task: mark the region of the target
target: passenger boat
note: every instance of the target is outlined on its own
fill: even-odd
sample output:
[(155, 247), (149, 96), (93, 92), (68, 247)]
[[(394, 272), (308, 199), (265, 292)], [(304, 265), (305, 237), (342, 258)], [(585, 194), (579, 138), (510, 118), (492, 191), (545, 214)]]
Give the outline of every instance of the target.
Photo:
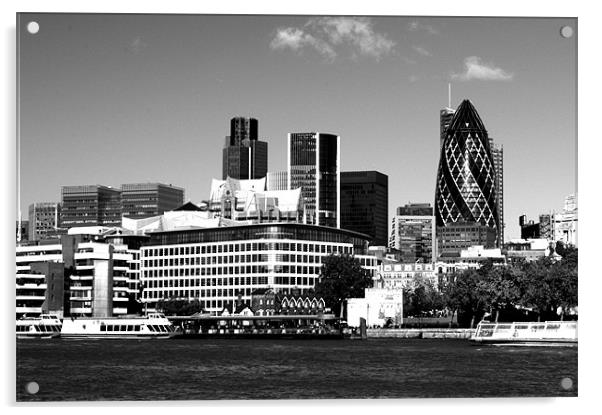
[(24, 317), (16, 321), (16, 337), (20, 339), (27, 338), (54, 338), (59, 337), (61, 330), (62, 323), (57, 316), (49, 314), (42, 314), (38, 317)]
[(133, 316), (98, 318), (89, 317), (85, 318), (66, 318), (63, 322), (61, 333), (61, 338), (71, 339), (167, 339), (176, 335), (176, 331), (173, 325), (163, 314), (157, 313), (151, 313), (146, 316)]
[(576, 346), (578, 341), (577, 321), (549, 321), (545, 322), (524, 322), (502, 323), (479, 322), (474, 335), (469, 339), (473, 342), (483, 344), (522, 346), (538, 346), (551, 345)]

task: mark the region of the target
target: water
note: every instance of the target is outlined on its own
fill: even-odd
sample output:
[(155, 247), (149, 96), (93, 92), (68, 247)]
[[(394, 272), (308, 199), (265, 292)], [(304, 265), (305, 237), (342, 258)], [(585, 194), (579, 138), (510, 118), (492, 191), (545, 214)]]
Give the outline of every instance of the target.
[[(323, 340), (140, 340), (71, 341), (57, 340), (17, 340), (17, 401), (128, 400), (282, 399), (335, 398), (474, 397), (545, 396), (577, 396), (577, 348), (553, 347), (507, 347), (475, 346), (463, 340), (391, 339), (371, 339), (367, 341)], [(33, 396), (26, 392), (25, 385), (33, 380), (39, 384), (39, 392)], [(561, 387), (562, 378), (572, 378), (572, 389), (566, 390)]]

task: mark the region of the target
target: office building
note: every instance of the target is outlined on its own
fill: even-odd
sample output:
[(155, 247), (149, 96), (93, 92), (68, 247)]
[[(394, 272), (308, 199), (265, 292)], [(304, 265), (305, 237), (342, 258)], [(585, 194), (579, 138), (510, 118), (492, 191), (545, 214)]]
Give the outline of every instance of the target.
[(432, 206), (429, 204), (409, 204), (397, 209), (398, 215), (394, 216), (391, 223), (391, 231), (389, 239), (389, 247), (399, 251), (402, 262), (407, 263), (421, 262), (422, 263), (431, 263), (435, 261), (436, 257), (436, 229)]
[(489, 138), (491, 153), (494, 167), (495, 177), (496, 201), (498, 216), (499, 226), (497, 234), (497, 246), (500, 247), (504, 244), (504, 232), (505, 228), (504, 215), (504, 187), (503, 150), (503, 146), (499, 146), (495, 144), (492, 137)]
[(288, 183), (288, 171), (279, 171), (277, 172), (268, 172), (267, 175), (267, 183), (266, 181), (267, 190), (289, 190)]
[(553, 230), (554, 240), (562, 242), (569, 245), (578, 246), (577, 242), (578, 228), (578, 216), (577, 199), (576, 195), (570, 195), (566, 197), (564, 207), (562, 211), (553, 215)]
[(371, 245), (386, 246), (388, 239), (388, 176), (377, 171), (352, 171), (350, 172), (341, 172), (340, 196), (341, 228), (365, 234), (372, 238)]
[(85, 185), (81, 186), (62, 186), (62, 200), (60, 218), (62, 227), (66, 228), (86, 226), (120, 226), (121, 222), (121, 190), (110, 187), (99, 185)]
[(459, 256), (461, 251), (477, 245), (482, 246), (486, 249), (490, 249), (495, 248), (497, 235), (495, 229), (477, 222), (455, 222), (443, 227), (437, 227), (437, 238), (438, 246), (437, 251), (439, 258), (447, 256)]
[(447, 130), (456, 111), (454, 109), (447, 107), (440, 110), (440, 150), (443, 146)]
[(122, 216), (136, 219), (140, 219), (159, 215), (165, 212), (182, 206), (184, 202), (184, 189), (172, 185), (168, 185), (160, 183), (134, 183), (132, 184), (123, 184), (121, 187), (121, 206)]
[(258, 120), (253, 118), (239, 117), (231, 118), (230, 125), (230, 135), (226, 137), (225, 144), (223, 151), (223, 171), (222, 177), (224, 180), (228, 177), (239, 179), (256, 179), (265, 177), (268, 169), (268, 143), (258, 139)]
[(475, 108), (469, 100), (464, 100), (457, 109), (447, 130), (444, 142), (441, 151), (436, 184), (435, 205), (435, 216), (438, 229), (442, 229), (457, 222), (466, 222), (475, 223), (492, 228), (494, 235), (494, 244), (497, 240), (500, 226), (498, 211), (498, 200), (496, 194), (496, 178), (494, 162), (486, 129), (480, 117)]
[(39, 203), (34, 203), (29, 206), (29, 233), (31, 241), (36, 241), (60, 237), (61, 221), (61, 204), (54, 202), (43, 202)]
[(332, 227), (340, 227), (340, 139), (338, 135), (313, 132), (308, 133), (288, 133), (288, 180), (289, 189), (301, 188), (306, 211), (305, 222), (309, 224)]
[(17, 220), (16, 223), (16, 242), (18, 243), (27, 242), (29, 239), (29, 222), (28, 220), (22, 221)]

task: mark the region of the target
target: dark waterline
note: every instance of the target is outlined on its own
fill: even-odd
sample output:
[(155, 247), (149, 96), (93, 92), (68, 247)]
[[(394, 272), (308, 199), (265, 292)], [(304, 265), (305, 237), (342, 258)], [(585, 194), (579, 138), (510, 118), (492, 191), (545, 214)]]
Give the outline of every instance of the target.
[[(57, 340), (17, 340), (17, 401), (24, 401), (261, 399), (453, 397), (577, 396), (577, 348), (553, 347), (504, 347), (476, 346), (462, 340), (392, 339), (373, 339), (365, 341), (319, 340), (127, 340), (71, 341)], [(39, 384), (39, 392), (32, 396), (26, 392), (25, 385), (33, 380)], [(570, 378), (574, 385), (567, 391), (561, 386), (562, 378)]]

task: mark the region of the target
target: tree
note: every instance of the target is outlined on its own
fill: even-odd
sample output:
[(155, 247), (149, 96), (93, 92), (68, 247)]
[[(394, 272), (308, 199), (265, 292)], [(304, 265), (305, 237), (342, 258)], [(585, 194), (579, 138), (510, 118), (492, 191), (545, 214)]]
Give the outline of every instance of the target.
[(316, 296), (323, 298), (326, 305), (331, 307), (336, 316), (340, 314), (343, 301), (349, 298), (364, 298), (364, 289), (372, 286), (372, 280), (368, 271), (362, 268), (360, 262), (352, 256), (348, 255), (331, 255), (327, 257), (322, 265), (318, 282), (315, 286), (315, 290)]
[(482, 281), (482, 277), (478, 271), (473, 269), (469, 269), (462, 272), (457, 275), (454, 281), (446, 285), (446, 292), (444, 296), (448, 302), (447, 306), (453, 311), (458, 311), (458, 324), (461, 326), (473, 326), (475, 320), (480, 319), (484, 314), (488, 307), (488, 296), (487, 287)]
[(188, 316), (203, 311), (201, 304), (198, 300), (191, 300), (193, 301), (178, 299), (174, 299), (173, 298), (166, 300), (158, 300), (156, 308), (161, 311), (167, 315), (181, 315)]

